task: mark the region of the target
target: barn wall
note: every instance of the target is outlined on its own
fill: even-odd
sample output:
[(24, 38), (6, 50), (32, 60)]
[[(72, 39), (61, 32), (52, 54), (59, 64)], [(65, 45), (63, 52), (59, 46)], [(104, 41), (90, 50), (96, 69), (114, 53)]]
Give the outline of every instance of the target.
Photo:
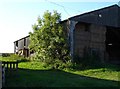
[(18, 50), (25, 48), (24, 47), (24, 39), (23, 39), (19, 41), (18, 42)]
[[(23, 39), (22, 39), (18, 41), (18, 45), (17, 49), (20, 50), (21, 49), (28, 48), (29, 42), (29, 37)], [(24, 44), (24, 40), (25, 39), (25, 47)]]
[[(21, 39), (14, 42), (14, 53), (16, 53), (20, 55), (23, 55), (28, 56), (30, 54), (28, 50), (29, 42), (30, 42), (29, 37), (23, 37), (25, 38), (21, 38)], [(24, 44), (24, 42), (25, 42), (25, 43)]]
[(105, 26), (97, 25), (92, 24), (90, 30), (91, 28), (91, 32), (90, 35), (91, 33), (90, 47), (90, 48), (95, 49), (99, 52), (99, 56), (102, 61), (103, 61), (103, 60), (105, 56), (105, 52), (106, 48), (105, 47), (106, 33), (106, 27)]
[[(106, 27), (104, 26), (94, 24), (90, 24), (89, 27), (87, 24), (83, 23), (78, 23), (76, 26), (74, 36), (74, 46), (75, 54), (81, 56), (79, 57), (83, 57), (85, 52), (85, 49), (91, 49), (91, 52), (94, 51), (98, 52), (101, 59), (104, 59), (105, 45), (105, 40), (106, 36), (105, 38)], [(87, 30), (85, 30), (86, 28), (87, 25)]]
[(27, 37), (26, 40), (26, 48), (28, 48), (30, 41), (29, 37)]
[(76, 25), (76, 26), (74, 34), (74, 49), (75, 55), (80, 55), (78, 56), (83, 57), (84, 52), (84, 48), (87, 47), (89, 47), (90, 35), (89, 31), (85, 31), (85, 24), (79, 23), (77, 24)]

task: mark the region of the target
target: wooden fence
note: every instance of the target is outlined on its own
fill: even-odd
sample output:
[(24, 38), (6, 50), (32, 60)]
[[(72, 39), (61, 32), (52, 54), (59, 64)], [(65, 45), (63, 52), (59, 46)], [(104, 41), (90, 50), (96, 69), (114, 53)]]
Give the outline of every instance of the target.
[(11, 70), (9, 71), (13, 70), (17, 70), (18, 68), (18, 62), (2, 62), (2, 86), (6, 85), (5, 84), (5, 71), (8, 71)]
[(7, 71), (8, 69), (17, 70), (18, 68), (18, 62), (2, 62), (2, 65), (6, 67), (5, 68)]

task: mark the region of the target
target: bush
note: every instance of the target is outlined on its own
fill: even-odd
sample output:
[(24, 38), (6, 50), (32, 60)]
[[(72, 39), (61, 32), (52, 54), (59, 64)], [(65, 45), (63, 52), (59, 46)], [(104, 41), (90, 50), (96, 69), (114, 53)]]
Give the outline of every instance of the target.
[(53, 60), (55, 61), (51, 63), (43, 62), (44, 64), (45, 65), (42, 67), (47, 68), (49, 67), (51, 69), (72, 69), (73, 67), (73, 63), (70, 61), (63, 62), (62, 60), (56, 59), (57, 60)]
[(45, 69), (46, 67), (50, 67), (52, 69), (61, 69), (62, 67), (62, 63), (64, 63), (60, 60), (53, 60), (55, 61), (48, 60), (50, 61), (46, 60), (44, 63), (43, 61)]
[(10, 53), (2, 53), (2, 57), (9, 57), (10, 55)]

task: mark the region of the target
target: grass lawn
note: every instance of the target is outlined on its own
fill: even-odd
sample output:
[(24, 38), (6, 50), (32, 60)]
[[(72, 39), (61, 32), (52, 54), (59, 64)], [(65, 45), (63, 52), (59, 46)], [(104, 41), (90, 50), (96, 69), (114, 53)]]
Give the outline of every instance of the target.
[(0, 56), (0, 61), (7, 61), (11, 62), (16, 61), (14, 58), (8, 57), (4, 57)]
[(114, 66), (106, 65), (105, 67), (101, 68), (88, 69), (80, 70), (55, 70), (48, 68), (44, 68), (42, 64), (43, 63), (37, 62), (21, 62), (20, 64), (19, 62), (19, 67), (18, 71), (12, 71), (6, 72), (6, 87), (118, 87), (120, 82), (120, 75), (119, 77), (120, 72), (120, 68), (116, 66)]

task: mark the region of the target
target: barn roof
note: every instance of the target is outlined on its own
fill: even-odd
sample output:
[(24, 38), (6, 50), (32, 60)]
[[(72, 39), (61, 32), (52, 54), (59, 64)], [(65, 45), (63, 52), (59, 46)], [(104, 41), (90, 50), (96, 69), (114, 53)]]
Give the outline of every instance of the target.
[(29, 36), (26, 36), (15, 41), (14, 42), (14, 43), (21, 40), (29, 37), (31, 35), (27, 35)]
[(116, 27), (120, 27), (120, 7), (116, 4), (108, 7), (106, 7), (96, 10), (85, 13), (75, 16), (74, 16), (68, 19), (81, 22), (91, 23), (103, 25), (108, 26)]

